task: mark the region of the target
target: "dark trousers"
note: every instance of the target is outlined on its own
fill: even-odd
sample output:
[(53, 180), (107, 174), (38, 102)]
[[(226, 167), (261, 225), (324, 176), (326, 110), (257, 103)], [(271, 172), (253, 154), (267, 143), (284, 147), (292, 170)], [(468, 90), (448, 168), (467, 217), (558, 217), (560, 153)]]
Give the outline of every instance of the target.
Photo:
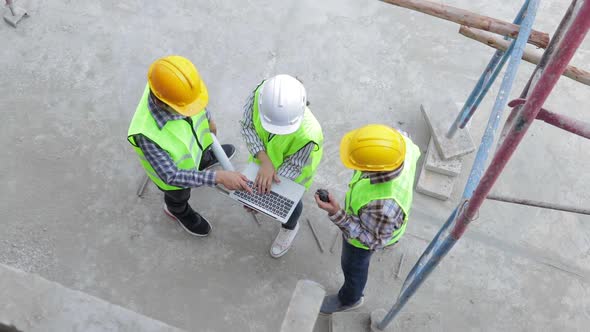
[(343, 238), (342, 252), (341, 257), (341, 266), (344, 276), (344, 283), (339, 291), (338, 295), (340, 302), (344, 305), (351, 305), (355, 303), (363, 296), (363, 292), (367, 281), (370, 261), (372, 255), (372, 251), (367, 250), (355, 247), (349, 243)]
[(178, 217), (182, 217), (187, 215), (193, 211), (188, 202), (190, 198), (191, 192), (190, 187), (185, 189), (177, 190), (163, 190), (164, 194), (164, 200), (167, 207), (169, 211), (173, 214)]
[[(193, 211), (188, 202), (190, 198), (191, 192), (190, 187), (185, 189), (164, 191), (164, 200), (168, 210), (176, 216), (180, 218), (185, 216), (193, 212)], [(295, 209), (290, 217), (286, 223), (281, 226), (286, 229), (293, 230), (296, 226), (299, 218), (302, 212), (303, 206), (302, 201), (299, 201)]]
[(303, 206), (303, 205), (302, 201), (299, 201), (292, 214), (288, 220), (287, 223), (283, 224), (282, 227), (283, 228), (291, 230), (295, 229), (296, 226), (298, 222), (298, 220), (302, 212)]

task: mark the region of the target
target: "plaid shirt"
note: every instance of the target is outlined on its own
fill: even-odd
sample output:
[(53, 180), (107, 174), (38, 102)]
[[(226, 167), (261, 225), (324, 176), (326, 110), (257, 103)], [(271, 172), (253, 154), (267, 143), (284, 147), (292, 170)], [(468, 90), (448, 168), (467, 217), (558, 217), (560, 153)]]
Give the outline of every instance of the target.
[[(246, 143), (249, 152), (252, 156), (256, 156), (261, 151), (266, 151), (263, 143), (256, 132), (253, 121), (253, 105), (255, 92), (258, 86), (250, 95), (243, 109), (243, 117), (240, 122), (241, 126), (241, 133)], [(307, 165), (309, 158), (315, 147), (315, 143), (310, 142), (294, 154), (286, 158), (278, 169), (277, 174), (289, 179), (294, 180), (300, 176), (305, 165)], [(274, 135), (270, 134), (271, 139)]]
[[(404, 212), (398, 204), (393, 200), (374, 200), (363, 207), (359, 212), (359, 216), (348, 214), (342, 209), (335, 214), (329, 217), (333, 223), (341, 229), (347, 239), (356, 238), (362, 243), (369, 247), (369, 250), (382, 249), (391, 240), (393, 232), (402, 226), (405, 216)], [(363, 178), (369, 178), (372, 184), (383, 183), (394, 179), (402, 172), (402, 167), (392, 172), (367, 172), (362, 175)]]
[[(153, 168), (159, 177), (168, 185), (186, 188), (205, 186), (215, 186), (216, 171), (203, 171), (178, 169), (173, 160), (168, 153), (146, 137), (140, 134), (134, 136), (138, 146), (144, 154), (146, 159)], [(148, 107), (160, 130), (168, 121), (185, 119), (186, 117), (180, 114), (170, 112), (165, 109), (158, 107), (154, 101), (151, 93), (148, 99)], [(211, 119), (209, 111), (206, 110), (207, 120)]]

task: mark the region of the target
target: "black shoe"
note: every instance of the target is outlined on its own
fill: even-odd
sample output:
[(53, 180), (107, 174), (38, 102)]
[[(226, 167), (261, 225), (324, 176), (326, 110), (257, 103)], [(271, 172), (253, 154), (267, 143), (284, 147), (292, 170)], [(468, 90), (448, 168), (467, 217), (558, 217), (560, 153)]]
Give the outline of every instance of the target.
[(335, 312), (343, 312), (352, 310), (358, 308), (363, 305), (364, 301), (364, 297), (362, 297), (354, 303), (349, 305), (344, 305), (339, 301), (338, 294), (329, 295), (325, 296), (322, 304), (320, 310), (320, 314), (327, 315), (331, 314)]
[(208, 221), (200, 215), (197, 212), (193, 211), (186, 216), (181, 218), (177, 217), (172, 213), (168, 209), (166, 205), (164, 205), (164, 211), (169, 217), (178, 222), (181, 227), (191, 235), (203, 237), (208, 235), (211, 232), (212, 228)]
[[(207, 170), (215, 166), (219, 165), (219, 161), (214, 154), (211, 147), (205, 150), (199, 166), (199, 170), (202, 171)], [(236, 148), (231, 144), (223, 144), (222, 147), (228, 158), (228, 159), (232, 159), (236, 152)]]

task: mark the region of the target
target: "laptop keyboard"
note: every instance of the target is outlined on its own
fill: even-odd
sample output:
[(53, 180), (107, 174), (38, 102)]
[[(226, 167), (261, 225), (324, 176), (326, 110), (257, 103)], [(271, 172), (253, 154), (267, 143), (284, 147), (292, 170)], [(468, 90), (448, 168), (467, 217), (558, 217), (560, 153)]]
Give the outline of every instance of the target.
[(284, 219), (288, 214), (291, 208), (295, 202), (291, 200), (272, 191), (270, 193), (262, 194), (257, 193), (255, 185), (252, 181), (248, 181), (248, 186), (253, 189), (253, 195), (245, 191), (234, 191), (234, 195), (250, 203), (251, 205), (266, 209), (267, 210)]

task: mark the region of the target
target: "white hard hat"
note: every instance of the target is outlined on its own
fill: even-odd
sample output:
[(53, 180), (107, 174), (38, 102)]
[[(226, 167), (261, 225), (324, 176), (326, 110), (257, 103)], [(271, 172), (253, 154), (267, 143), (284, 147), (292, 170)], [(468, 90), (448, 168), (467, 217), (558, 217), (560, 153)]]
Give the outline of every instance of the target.
[(292, 133), (299, 129), (304, 113), (306, 105), (306, 92), (304, 87), (300, 81), (293, 77), (288, 75), (277, 75), (265, 81), (260, 91), (259, 100), (259, 113), (261, 122), (264, 129), (273, 134), (283, 135)]

